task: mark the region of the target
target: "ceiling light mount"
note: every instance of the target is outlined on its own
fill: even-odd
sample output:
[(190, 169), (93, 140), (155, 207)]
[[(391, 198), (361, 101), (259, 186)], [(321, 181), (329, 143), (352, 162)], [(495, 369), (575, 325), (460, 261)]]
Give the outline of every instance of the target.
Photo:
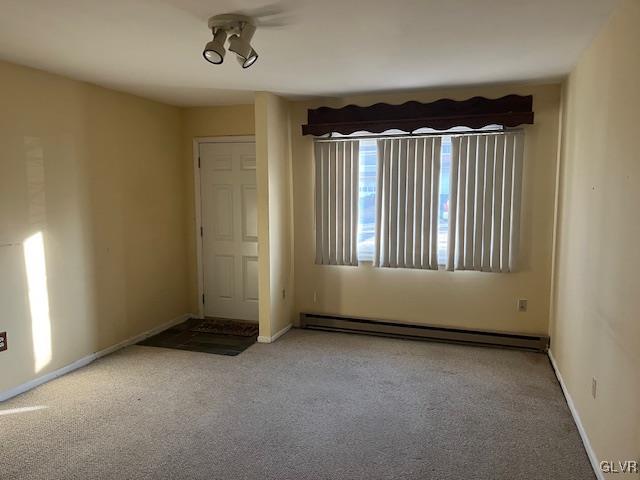
[(228, 39), (229, 47), (229, 51), (234, 52), (237, 56), (238, 61), (243, 68), (247, 68), (254, 64), (259, 56), (251, 45), (251, 41), (255, 32), (256, 28), (255, 24), (251, 17), (235, 14), (224, 14), (214, 16), (209, 18), (208, 25), (213, 35), (213, 40), (207, 43), (203, 52), (204, 59), (213, 64), (222, 64), (225, 54), (225, 43)]
[(223, 29), (231, 34), (236, 33), (240, 33), (243, 24), (254, 24), (253, 20), (248, 16), (236, 14), (224, 14), (220, 15), (216, 15), (209, 18), (208, 23), (209, 30), (219, 29)]

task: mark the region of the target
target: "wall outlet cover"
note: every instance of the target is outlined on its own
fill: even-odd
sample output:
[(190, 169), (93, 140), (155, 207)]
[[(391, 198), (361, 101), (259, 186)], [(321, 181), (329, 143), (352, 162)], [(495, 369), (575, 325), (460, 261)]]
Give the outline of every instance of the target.
[(0, 351), (4, 351), (7, 350), (8, 347), (7, 342), (7, 333), (5, 332), (0, 332)]

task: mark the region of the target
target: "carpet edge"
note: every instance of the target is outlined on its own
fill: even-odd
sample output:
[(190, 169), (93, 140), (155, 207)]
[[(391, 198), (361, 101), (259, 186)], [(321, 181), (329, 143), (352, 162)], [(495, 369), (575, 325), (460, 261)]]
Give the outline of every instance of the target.
[(48, 382), (87, 365), (99, 358), (103, 357), (123, 348), (137, 343), (166, 329), (185, 321), (194, 315), (190, 313), (185, 313), (156, 327), (124, 340), (116, 344), (99, 351), (92, 353), (80, 358), (69, 364), (17, 386), (4, 391), (0, 392), (0, 403), (8, 400)]

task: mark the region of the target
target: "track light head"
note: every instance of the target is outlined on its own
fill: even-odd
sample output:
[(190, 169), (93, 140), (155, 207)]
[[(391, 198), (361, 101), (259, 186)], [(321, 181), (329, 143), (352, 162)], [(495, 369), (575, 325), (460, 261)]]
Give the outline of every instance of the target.
[(243, 68), (247, 68), (254, 64), (258, 57), (258, 55), (252, 47), (250, 42), (255, 32), (256, 28), (252, 23), (244, 23), (241, 28), (239, 35), (232, 35), (229, 40), (229, 50), (237, 54), (239, 58), (239, 61)]
[(253, 49), (251, 49), (251, 51), (248, 56), (244, 58), (239, 55), (237, 55), (237, 59), (238, 63), (243, 67), (241, 68), (248, 68), (253, 65), (258, 58), (258, 56), (257, 52)]
[(224, 58), (225, 54), (225, 49), (224, 45), (227, 37), (227, 32), (223, 29), (217, 29), (215, 31), (213, 40), (207, 43), (204, 49), (203, 53), (204, 59), (213, 64), (219, 64), (223, 63)]

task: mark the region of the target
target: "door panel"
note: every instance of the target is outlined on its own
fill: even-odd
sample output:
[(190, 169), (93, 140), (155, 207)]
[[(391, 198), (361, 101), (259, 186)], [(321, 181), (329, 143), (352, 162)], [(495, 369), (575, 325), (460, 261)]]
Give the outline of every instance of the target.
[(258, 256), (243, 256), (243, 277), (244, 281), (243, 288), (244, 299), (250, 301), (258, 301)]
[(242, 154), (241, 157), (241, 168), (244, 170), (255, 170), (256, 168), (256, 161), (255, 154)]
[(206, 316), (232, 318), (258, 321), (257, 203), (255, 169), (255, 143), (201, 143), (199, 147), (201, 174), (203, 276), (205, 301), (204, 312)]
[(243, 184), (241, 188), (242, 198), (242, 216), (241, 220), (242, 224), (242, 236), (244, 241), (249, 242), (257, 242), (257, 189), (255, 185), (251, 185)]
[(216, 255), (215, 260), (216, 275), (214, 280), (215, 282), (213, 293), (215, 297), (214, 299), (212, 295), (212, 300), (229, 299), (233, 299), (234, 295), (234, 269), (233, 267), (234, 259), (233, 255)]
[(213, 185), (214, 199), (214, 218), (213, 218), (215, 234), (215, 239), (221, 241), (233, 241), (233, 185)]

